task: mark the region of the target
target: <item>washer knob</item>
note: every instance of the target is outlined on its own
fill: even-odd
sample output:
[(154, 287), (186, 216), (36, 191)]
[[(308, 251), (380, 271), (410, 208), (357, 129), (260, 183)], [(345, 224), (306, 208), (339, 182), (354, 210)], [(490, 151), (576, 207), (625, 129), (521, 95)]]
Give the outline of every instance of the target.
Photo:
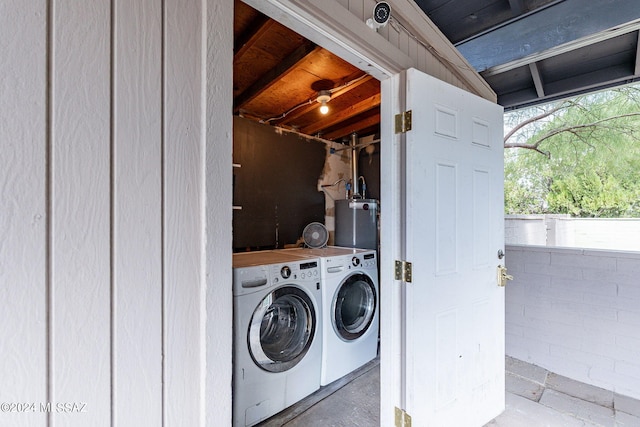
[(284, 279), (288, 279), (291, 275), (291, 271), (290, 267), (286, 266), (283, 266), (281, 269), (281, 275)]
[(360, 259), (359, 258), (354, 256), (352, 259), (352, 263), (355, 267), (359, 266), (360, 262)]

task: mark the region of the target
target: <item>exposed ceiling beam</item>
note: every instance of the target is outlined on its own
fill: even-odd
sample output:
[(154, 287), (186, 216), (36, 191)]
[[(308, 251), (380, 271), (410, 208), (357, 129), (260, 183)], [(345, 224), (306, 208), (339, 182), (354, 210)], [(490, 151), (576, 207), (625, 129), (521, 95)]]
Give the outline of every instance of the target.
[(275, 23), (275, 21), (261, 14), (251, 25), (252, 31), (249, 31), (243, 34), (234, 41), (234, 61), (236, 61), (243, 56), (246, 51), (254, 45)]
[(545, 92), (546, 94), (544, 98), (534, 97), (533, 88), (527, 88), (514, 92), (499, 94), (498, 103), (503, 106), (508, 110), (527, 107), (538, 104), (580, 95), (640, 81), (640, 76), (631, 76), (627, 66), (618, 66), (577, 76), (572, 76), (560, 81), (549, 83), (545, 86)]
[(570, 76), (565, 79), (559, 80), (552, 82), (547, 82), (545, 87), (547, 95), (566, 94), (578, 90), (583, 90), (589, 88), (595, 88), (615, 82), (624, 82), (634, 78), (630, 74), (631, 70), (628, 64), (618, 64), (607, 68)]
[(545, 98), (544, 84), (541, 77), (537, 63), (530, 63), (529, 68), (533, 79), (537, 94), (538, 98)]
[(285, 58), (273, 68), (264, 74), (254, 83), (234, 99), (234, 112), (239, 111), (242, 106), (256, 97), (275, 83), (280, 80), (293, 69), (295, 65), (311, 54), (322, 49), (311, 42), (307, 42)]
[(611, 0), (565, 0), (524, 15), (486, 32), (479, 36), (460, 43), (456, 47), (477, 71), (483, 71), (496, 66), (518, 60), (588, 36), (600, 32), (640, 19), (640, 10), (637, 0), (617, 0), (613, 6)]
[(327, 133), (322, 135), (322, 139), (323, 138), (331, 140), (335, 140), (341, 137), (345, 137), (361, 129), (367, 128), (373, 126), (378, 125), (380, 121), (380, 115), (379, 113), (368, 117), (355, 123), (352, 123), (338, 129), (335, 129)]
[[(364, 75), (366, 76), (359, 75), (361, 76), (353, 76), (353, 78), (349, 78), (346, 83), (347, 85), (339, 89), (332, 93), (332, 98), (336, 98), (358, 87), (359, 86), (372, 80), (374, 78), (370, 75)], [(359, 80), (355, 81), (352, 83), (347, 83), (351, 81), (355, 80), (360, 77), (363, 77)]]
[(348, 107), (332, 114), (327, 119), (316, 122), (300, 130), (304, 133), (312, 135), (318, 131), (325, 128), (329, 128), (337, 124), (366, 111), (379, 106), (381, 98), (379, 93), (354, 105)]

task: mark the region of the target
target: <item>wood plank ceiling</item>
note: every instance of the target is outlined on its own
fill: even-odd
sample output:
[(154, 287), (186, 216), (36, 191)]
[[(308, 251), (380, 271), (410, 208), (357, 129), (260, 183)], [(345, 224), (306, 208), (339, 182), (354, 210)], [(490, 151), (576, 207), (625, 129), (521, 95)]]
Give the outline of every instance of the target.
[[(355, 132), (361, 136), (379, 133), (380, 111), (380, 86), (377, 80), (333, 54), (257, 11), (239, 0), (235, 0), (234, 39), (234, 83), (233, 88), (234, 114), (264, 123), (331, 140), (342, 141)], [(320, 114), (317, 97), (320, 90), (330, 90), (331, 98), (327, 104), (329, 111), (326, 115)]]

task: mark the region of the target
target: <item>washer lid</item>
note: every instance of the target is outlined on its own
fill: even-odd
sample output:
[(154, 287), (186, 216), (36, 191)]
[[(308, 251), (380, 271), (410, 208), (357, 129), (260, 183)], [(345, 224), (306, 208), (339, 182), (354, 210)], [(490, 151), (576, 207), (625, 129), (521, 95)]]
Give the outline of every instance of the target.
[(328, 240), (329, 234), (325, 226), (318, 222), (312, 222), (305, 227), (303, 231), (303, 238), (305, 245), (311, 248), (320, 248), (326, 246)]

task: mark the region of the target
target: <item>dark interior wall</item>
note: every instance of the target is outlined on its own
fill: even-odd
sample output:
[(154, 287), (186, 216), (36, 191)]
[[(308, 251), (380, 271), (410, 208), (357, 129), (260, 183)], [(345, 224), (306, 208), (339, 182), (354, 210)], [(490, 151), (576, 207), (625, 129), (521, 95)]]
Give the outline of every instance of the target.
[(323, 143), (309, 140), (287, 133), (277, 134), (272, 127), (234, 116), (234, 163), (241, 166), (233, 169), (234, 175), (234, 205), (242, 208), (234, 210), (233, 221), (233, 250), (281, 248), (286, 244), (293, 244), (299, 239), (305, 226), (311, 222), (324, 222), (325, 209), (324, 196), (317, 188), (319, 178), (324, 168), (326, 149)]

